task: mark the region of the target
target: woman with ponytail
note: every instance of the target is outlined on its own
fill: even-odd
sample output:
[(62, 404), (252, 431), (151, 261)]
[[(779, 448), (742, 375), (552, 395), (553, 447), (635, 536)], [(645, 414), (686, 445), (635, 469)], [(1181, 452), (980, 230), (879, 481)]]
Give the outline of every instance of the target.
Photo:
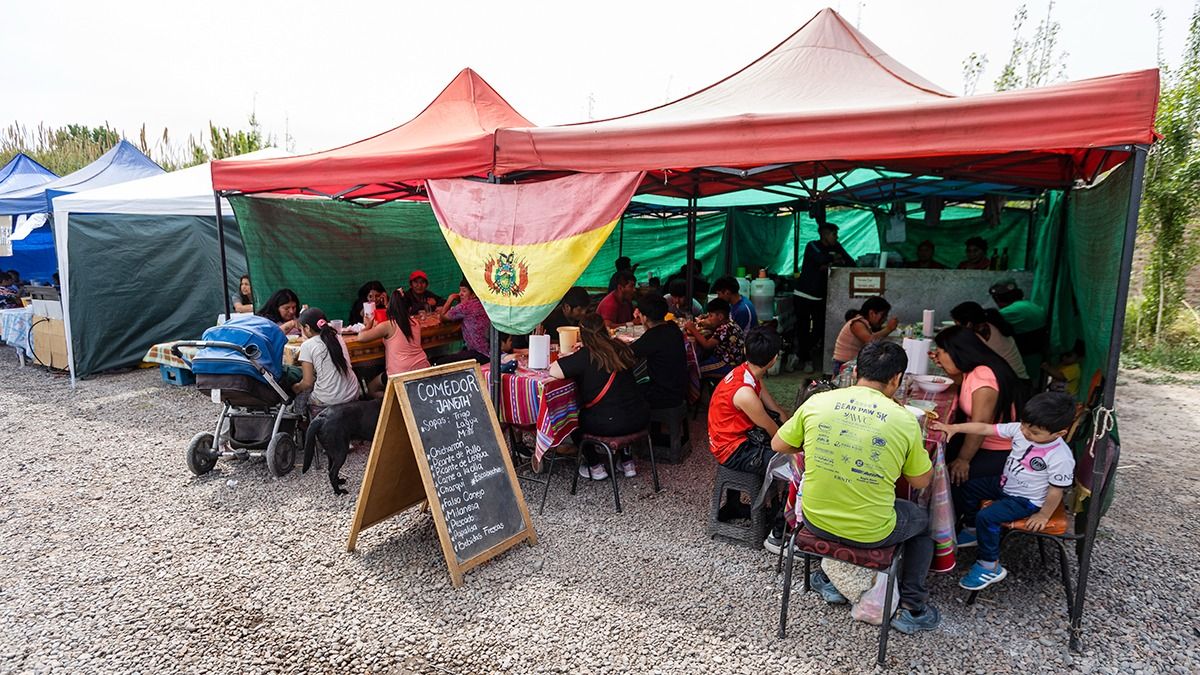
[[(575, 353), (560, 358), (550, 366), (550, 375), (558, 379), (574, 379), (579, 387), (580, 415), (580, 430), (585, 433), (603, 436), (621, 436), (647, 430), (649, 422), (649, 408), (633, 374), (637, 359), (628, 345), (610, 337), (604, 319), (597, 313), (588, 313), (580, 322), (580, 346)], [(580, 467), (580, 476), (603, 481), (609, 477), (600, 453), (589, 447), (585, 453), (586, 464)], [(636, 476), (636, 468), (631, 451), (622, 448), (620, 468), (626, 477)]]
[(360, 393), (358, 381), (351, 367), (348, 351), (338, 332), (327, 320), (323, 311), (317, 308), (308, 308), (301, 312), (297, 320), (305, 340), (300, 346), (299, 357), (303, 375), (301, 381), (292, 386), (297, 395), (311, 390), (310, 407), (326, 407), (357, 400)]
[(387, 306), (387, 321), (376, 325), (373, 317), (364, 316), (365, 329), (359, 333), (359, 341), (370, 341), (380, 339), (384, 341), (386, 370), (381, 378), (373, 378), (368, 387), (372, 395), (381, 395), (389, 376), (430, 367), (429, 361), (421, 346), (421, 325), (418, 319), (410, 314), (410, 303), (404, 292), (395, 289), (392, 294)]

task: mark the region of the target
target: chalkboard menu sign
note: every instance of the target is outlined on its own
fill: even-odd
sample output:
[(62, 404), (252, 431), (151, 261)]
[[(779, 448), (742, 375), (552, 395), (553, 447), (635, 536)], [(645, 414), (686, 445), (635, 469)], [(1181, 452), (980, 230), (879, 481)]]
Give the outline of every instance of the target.
[(352, 551), (359, 531), (425, 501), (429, 502), (454, 585), (461, 585), (462, 573), (526, 539), (536, 545), (536, 538), (522, 494), (478, 365), (471, 361), (406, 373), (390, 379), (358, 503), (348, 547)]

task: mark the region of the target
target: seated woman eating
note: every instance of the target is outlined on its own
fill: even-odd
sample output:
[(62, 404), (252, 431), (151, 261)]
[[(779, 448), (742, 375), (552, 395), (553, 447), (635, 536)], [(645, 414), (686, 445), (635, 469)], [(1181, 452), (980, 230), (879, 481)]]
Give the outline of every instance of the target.
[[(948, 375), (961, 380), (952, 423), (967, 423), (1003, 424), (1018, 421), (1018, 414), (1024, 403), (1024, 389), (1013, 370), (1004, 359), (990, 348), (971, 330), (963, 326), (954, 326), (944, 330), (935, 337), (935, 359)], [(1002, 475), (1012, 445), (1011, 438), (970, 434), (961, 434), (952, 439), (946, 451), (947, 466), (952, 483), (956, 486), (970, 479)], [(957, 498), (957, 489), (952, 491)], [(965, 513), (961, 508), (956, 513)]]
[(299, 335), (301, 331), (297, 319), (297, 315), (301, 308), (300, 302), (295, 292), (288, 288), (284, 288), (277, 291), (270, 297), (262, 308), (257, 314), (277, 324), (286, 335)]
[(405, 293), (395, 290), (387, 306), (387, 321), (376, 325), (373, 317), (365, 317), (366, 328), (358, 334), (359, 340), (364, 342), (379, 339), (384, 341), (386, 370), (381, 378), (373, 378), (368, 386), (369, 393), (378, 398), (382, 396), (389, 376), (430, 367), (429, 361), (421, 346), (421, 325), (417, 318), (412, 315)]
[[(717, 298), (708, 302), (706, 315), (685, 324), (684, 329), (703, 350), (705, 355), (699, 364), (702, 378), (719, 379), (745, 361), (745, 349), (744, 334), (740, 326), (730, 319), (730, 304), (723, 299)], [(705, 335), (701, 328), (709, 330), (710, 335)]]
[(874, 296), (866, 299), (857, 314), (849, 318), (837, 335), (832, 357), (833, 363), (833, 375), (837, 376), (845, 363), (856, 358), (861, 349), (868, 343), (883, 339), (895, 331), (898, 325), (898, 318), (887, 319), (891, 309), (890, 303), (882, 297)]
[(350, 326), (361, 323), (365, 323), (362, 310), (364, 302), (373, 303), (377, 310), (386, 308), (388, 295), (386, 289), (380, 281), (368, 281), (360, 287), (355, 300), (352, 305), (347, 324)]
[[(572, 354), (561, 357), (550, 365), (549, 374), (554, 378), (575, 380), (579, 389), (579, 399), (583, 404), (579, 413), (580, 429), (583, 433), (605, 436), (620, 436), (645, 431), (649, 423), (648, 407), (632, 371), (637, 359), (628, 345), (609, 336), (604, 319), (596, 313), (588, 313), (580, 322), (580, 347)], [(581, 477), (604, 481), (609, 475), (600, 454), (589, 446), (584, 452), (585, 463), (579, 470)], [(621, 453), (620, 468), (626, 477), (636, 476), (636, 466), (631, 452), (625, 448)]]
[(318, 414), (323, 408), (357, 400), (360, 393), (358, 381), (351, 367), (348, 350), (337, 331), (329, 324), (323, 311), (317, 308), (309, 308), (301, 312), (298, 321), (305, 339), (300, 347), (298, 360), (301, 365), (302, 379), (291, 387), (295, 394), (311, 392), (308, 402), (309, 415)]

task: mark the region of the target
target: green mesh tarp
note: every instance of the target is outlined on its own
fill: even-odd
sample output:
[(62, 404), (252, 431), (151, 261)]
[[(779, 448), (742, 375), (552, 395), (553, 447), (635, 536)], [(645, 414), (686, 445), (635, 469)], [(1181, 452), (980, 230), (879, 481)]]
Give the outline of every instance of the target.
[[(800, 226), (800, 250), (802, 254), (806, 244), (817, 237), (817, 222), (806, 214), (768, 213), (757, 210), (730, 209), (722, 212), (699, 215), (697, 221), (697, 259), (702, 263), (705, 275), (711, 279), (734, 272), (739, 266), (751, 269), (765, 266), (771, 273), (792, 274), (796, 219)], [(672, 218), (627, 216), (605, 244), (581, 277), (579, 283), (586, 286), (606, 286), (614, 270), (613, 262), (621, 253), (640, 265), (637, 270), (639, 281), (645, 282), (648, 273), (664, 281), (679, 271), (686, 262), (687, 217)], [(828, 220), (839, 225), (842, 244), (853, 257), (879, 252), (879, 242), (873, 215), (868, 211), (851, 209), (829, 210)]]
[(462, 274), (442, 235), (430, 207), (424, 203), (393, 202), (368, 209), (332, 200), (235, 197), (231, 200), (248, 254), (256, 306), (261, 306), (274, 291), (287, 287), (295, 291), (303, 304), (323, 309), (331, 319), (347, 319), (358, 288), (367, 281), (380, 280), (388, 290), (407, 286), (410, 271), (421, 268), (429, 277), (431, 290), (442, 296), (456, 291)]
[(886, 211), (876, 211), (876, 218), (884, 241), (882, 245), (885, 249), (899, 253), (907, 261), (915, 260), (917, 247), (923, 241), (928, 240), (935, 245), (934, 260), (953, 270), (965, 257), (965, 241), (972, 237), (982, 237), (988, 244), (987, 256), (991, 256), (993, 252), (1008, 253), (1009, 269), (1027, 269), (1026, 252), (1028, 248), (1031, 231), (1041, 227), (1041, 223), (1031, 218), (1029, 212), (1021, 209), (1004, 209), (998, 224), (990, 225), (985, 222), (982, 208), (947, 206), (942, 211), (940, 221), (934, 225), (926, 224), (924, 211), (909, 212), (905, 220), (905, 241), (893, 243), (885, 240), (891, 217)]
[(79, 377), (110, 369), (137, 365), (154, 343), (171, 340), (199, 338), (204, 329), (215, 324), (218, 314), (224, 311), (225, 294), (236, 289), (240, 275), (246, 270), (242, 242), (232, 218), (226, 218), (226, 248), (231, 287), (224, 293), (220, 292), (221, 269), (215, 217), (197, 216), (70, 213), (68, 251), (70, 264), (69, 289), (73, 352)]
[(1132, 162), (1126, 162), (1093, 188), (1072, 191), (1068, 198), (1067, 221), (1061, 249), (1058, 290), (1051, 323), (1051, 349), (1056, 354), (1071, 347), (1078, 338), (1085, 346), (1079, 395), (1085, 396), (1093, 374), (1106, 368), (1114, 320), (1127, 214), (1131, 195)]

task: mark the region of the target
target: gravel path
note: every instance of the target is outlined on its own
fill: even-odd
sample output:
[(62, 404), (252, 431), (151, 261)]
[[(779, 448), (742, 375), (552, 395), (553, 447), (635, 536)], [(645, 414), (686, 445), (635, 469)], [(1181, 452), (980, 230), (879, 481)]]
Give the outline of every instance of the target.
[[(97, 377), (70, 391), (64, 378), (33, 368), (18, 369), (10, 350), (1, 351), (0, 363), (0, 672), (229, 673), (264, 672), (450, 673), (535, 672), (823, 673), (872, 671), (877, 632), (811, 596), (794, 596), (788, 639), (775, 639), (780, 584), (770, 554), (711, 541), (704, 535), (713, 469), (712, 457), (700, 447), (684, 465), (663, 468), (664, 493), (651, 494), (647, 475), (622, 484), (625, 514), (614, 515), (606, 486), (583, 485), (579, 497), (568, 496), (565, 478), (553, 487), (544, 516), (534, 516), (540, 545), (519, 547), (469, 574), (464, 588), (451, 589), (429, 516), (411, 512), (365, 532), (354, 555), (343, 551), (355, 497), (334, 497), (322, 472), (271, 479), (263, 465), (223, 462), (208, 476), (194, 479), (184, 466), (184, 447), (192, 435), (215, 422), (217, 407), (194, 390), (165, 387), (154, 369)], [(1200, 541), (1194, 515), (1200, 505), (1200, 470), (1191, 459), (1200, 441), (1198, 386), (1154, 381), (1133, 373), (1123, 386), (1125, 459), (1116, 504), (1103, 526), (1089, 598), (1085, 654), (1072, 656), (1066, 650), (1065, 602), (1053, 573), (1040, 567), (1032, 545), (1016, 545), (1005, 554), (1013, 573), (1004, 585), (968, 608), (954, 577), (936, 577), (930, 588), (945, 617), (940, 632), (911, 637), (894, 633), (888, 651), (895, 672), (1199, 672)], [(352, 486), (361, 481), (365, 452), (354, 452), (342, 472)]]

